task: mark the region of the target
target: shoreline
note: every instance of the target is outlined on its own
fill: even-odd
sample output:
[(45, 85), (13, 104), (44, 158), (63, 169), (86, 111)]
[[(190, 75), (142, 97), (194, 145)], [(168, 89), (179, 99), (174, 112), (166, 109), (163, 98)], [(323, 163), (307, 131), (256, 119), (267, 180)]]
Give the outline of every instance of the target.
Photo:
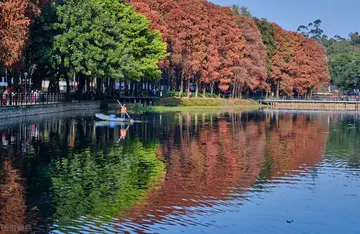
[(101, 101), (95, 101), (93, 102), (68, 102), (62, 103), (44, 104), (40, 104), (24, 106), (4, 106), (0, 108), (0, 121), (5, 121), (9, 119), (13, 119), (22, 118), (33, 116), (45, 116), (55, 114), (60, 114), (75, 111), (80, 113), (84, 112), (100, 110), (101, 105)]
[(173, 107), (163, 106), (159, 106), (141, 107), (137, 109), (137, 111), (156, 112), (197, 112), (201, 111), (205, 112), (220, 111), (239, 110), (246, 111), (257, 110), (263, 107), (262, 105), (256, 106), (257, 105), (251, 106), (239, 105), (236, 105), (232, 106), (183, 106)]
[(53, 120), (59, 118), (64, 118), (83, 117), (91, 117), (95, 115), (98, 111), (97, 109), (90, 109), (88, 110), (74, 110), (62, 112), (49, 113), (45, 115), (33, 115), (23, 116), (12, 118), (6, 119), (6, 121), (2, 121), (5, 119), (0, 119), (0, 130), (2, 130), (15, 125), (22, 124), (30, 124), (36, 122)]
[(275, 109), (301, 110), (336, 110), (340, 111), (342, 110), (349, 111), (347, 110), (359, 111), (360, 102), (358, 101), (324, 101), (318, 100), (320, 101), (312, 100), (261, 100), (263, 101), (259, 101), (268, 108)]
[[(281, 102), (270, 105), (266, 105), (252, 99), (236, 99), (214, 98), (162, 98), (154, 106), (145, 106), (140, 103), (131, 103), (127, 104), (130, 113), (149, 112), (217, 112), (221, 111), (225, 112), (232, 111), (254, 111), (262, 109), (280, 110), (287, 111), (318, 111), (322, 110), (339, 112), (344, 111), (351, 111), (358, 112), (360, 103), (358, 104), (340, 103), (311, 103)], [(112, 103), (113, 104), (102, 105), (100, 100), (93, 102), (77, 102), (59, 103), (35, 105), (21, 106), (5, 106), (0, 109), (0, 118), (1, 122), (8, 120), (19, 119), (32, 116), (45, 116), (56, 113), (62, 114), (62, 113), (74, 111), (78, 113), (83, 113), (95, 111), (100, 111), (102, 107), (110, 111), (118, 109), (118, 104)]]

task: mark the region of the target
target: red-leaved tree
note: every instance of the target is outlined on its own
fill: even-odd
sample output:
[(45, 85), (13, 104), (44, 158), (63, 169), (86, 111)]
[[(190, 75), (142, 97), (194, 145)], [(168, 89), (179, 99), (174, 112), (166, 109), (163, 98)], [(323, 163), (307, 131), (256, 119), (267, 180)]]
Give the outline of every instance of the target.
[(25, 0), (4, 0), (0, 2), (0, 62), (3, 63), (6, 67), (10, 67), (17, 63), (21, 60), (26, 43), (28, 39), (29, 27), (31, 23), (35, 16), (39, 13), (40, 5), (45, 3), (47, 1)]

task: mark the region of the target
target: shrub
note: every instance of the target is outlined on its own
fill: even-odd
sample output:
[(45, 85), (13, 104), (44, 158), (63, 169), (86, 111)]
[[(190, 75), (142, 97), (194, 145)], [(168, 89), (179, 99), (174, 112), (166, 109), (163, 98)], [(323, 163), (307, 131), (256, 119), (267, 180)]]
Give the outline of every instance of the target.
[[(174, 97), (178, 97), (178, 98), (180, 97), (179, 92), (180, 91), (163, 91), (162, 96), (164, 98)], [(185, 91), (183, 94), (184, 98), (185, 96), (186, 98), (187, 94)]]
[(165, 106), (172, 107), (181, 105), (181, 102), (179, 98), (171, 97), (167, 98), (164, 98), (160, 99), (158, 104), (162, 106)]
[(182, 105), (185, 106), (221, 106), (221, 100), (213, 99), (198, 99), (195, 98), (191, 99), (182, 99)]
[[(219, 97), (215, 94), (214, 93), (212, 94), (208, 92), (206, 92), (205, 95), (206, 98), (217, 98)], [(204, 94), (201, 92), (199, 92), (198, 95), (198, 97), (204, 97)]]
[(214, 93), (213, 94), (209, 93), (206, 93), (206, 97), (209, 98), (218, 98), (218, 95)]
[(176, 102), (171, 101), (166, 103), (165, 102), (164, 106), (169, 107), (174, 107), (178, 106), (178, 103)]

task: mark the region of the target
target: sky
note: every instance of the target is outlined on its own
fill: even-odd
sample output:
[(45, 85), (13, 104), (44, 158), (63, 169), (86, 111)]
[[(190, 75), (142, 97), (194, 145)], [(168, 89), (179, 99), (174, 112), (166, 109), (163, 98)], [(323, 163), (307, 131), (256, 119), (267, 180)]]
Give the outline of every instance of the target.
[(360, 31), (360, 0), (209, 0), (209, 1), (217, 4), (226, 6), (235, 4), (242, 6), (247, 6), (253, 15), (259, 18), (265, 18), (269, 21), (274, 22), (278, 24), (285, 29), (295, 31), (297, 30), (298, 26), (305, 25), (318, 19), (322, 20), (322, 28), (325, 34), (332, 38), (335, 35), (339, 35), (347, 38), (350, 32)]

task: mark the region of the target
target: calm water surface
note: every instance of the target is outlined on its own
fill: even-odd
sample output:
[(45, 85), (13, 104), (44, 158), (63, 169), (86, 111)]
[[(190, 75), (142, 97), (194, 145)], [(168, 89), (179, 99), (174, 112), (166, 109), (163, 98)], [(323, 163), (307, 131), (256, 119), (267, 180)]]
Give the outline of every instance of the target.
[(256, 112), (208, 113), (174, 113), (160, 114), (150, 113), (140, 116), (145, 122), (131, 126), (100, 123), (90, 116), (61, 117), (27, 120), (20, 123), (1, 122), (0, 163), (0, 228), (4, 231), (12, 231), (66, 233), (108, 233), (125, 232), (160, 233), (321, 233), (360, 233), (360, 126), (359, 115), (355, 113), (332, 113), (260, 111)]

